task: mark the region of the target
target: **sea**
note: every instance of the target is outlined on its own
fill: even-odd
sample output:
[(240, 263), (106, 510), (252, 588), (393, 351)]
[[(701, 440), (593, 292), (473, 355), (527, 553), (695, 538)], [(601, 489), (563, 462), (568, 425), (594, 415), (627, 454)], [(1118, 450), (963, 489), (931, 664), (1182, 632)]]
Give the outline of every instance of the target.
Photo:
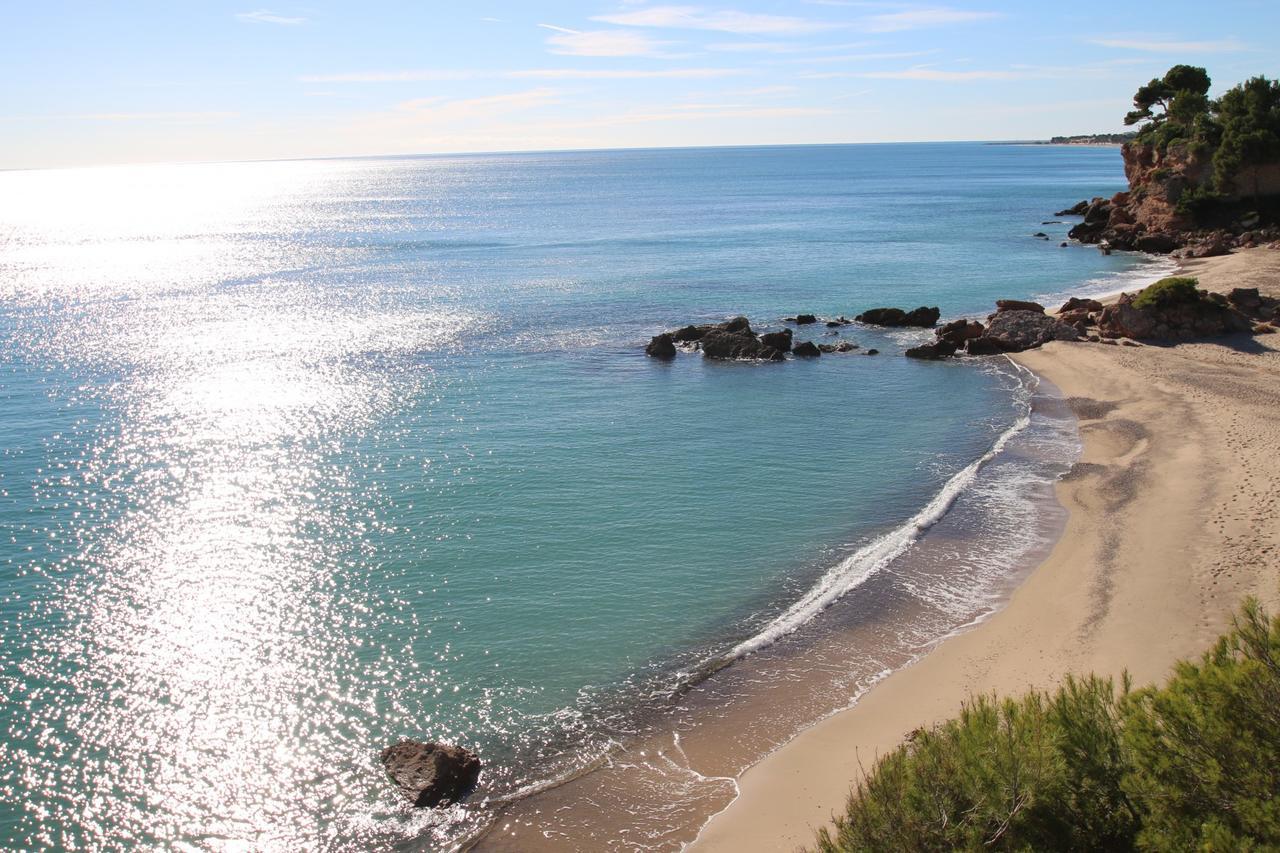
[[(736, 794), (735, 775), (805, 727), (850, 704), (880, 679), (995, 611), (1058, 537), (1065, 517), (1052, 488), (1080, 452), (1075, 425), (1057, 390), (1002, 357), (922, 363), (902, 356), (930, 330), (796, 326), (796, 340), (857, 343), (854, 352), (774, 363), (716, 363), (685, 351), (669, 362), (645, 357), (644, 344), (661, 330), (744, 315), (764, 331), (799, 313), (851, 317), (871, 307), (937, 305), (945, 318), (986, 316), (997, 297), (1059, 299), (1136, 288), (1168, 271), (1167, 261), (1063, 243), (1072, 220), (1052, 211), (1125, 186), (1118, 148), (960, 143), (672, 149), (222, 163), (0, 172), (0, 848), (55, 850), (679, 849)], [(414, 810), (387, 780), (378, 753), (401, 738), (445, 740), (475, 749), (485, 764), (476, 792), (452, 808)]]

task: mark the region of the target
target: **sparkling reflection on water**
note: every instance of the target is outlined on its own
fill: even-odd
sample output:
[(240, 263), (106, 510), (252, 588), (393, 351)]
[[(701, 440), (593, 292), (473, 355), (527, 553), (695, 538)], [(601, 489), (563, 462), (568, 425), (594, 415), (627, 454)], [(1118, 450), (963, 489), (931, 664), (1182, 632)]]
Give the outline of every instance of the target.
[[(371, 423), (420, 389), (422, 371), (368, 366), (365, 354), (423, 353), (446, 347), (469, 321), (459, 312), (387, 312), (363, 299), (317, 294), (296, 272), (320, 261), (309, 247), (289, 248), (283, 228), (305, 228), (296, 206), (333, 193), (332, 181), (299, 186), (290, 163), (252, 169), (222, 167), (65, 172), (7, 196), (6, 221), (21, 222), (4, 247), (15, 342), (67, 366), (66, 375), (10, 385), (10, 404), (44, 393), (82, 413), (44, 448), (60, 460), (55, 475), (14, 445), (6, 449), (6, 487), (18, 489), (28, 464), (56, 519), (46, 535), (80, 540), (30, 563), (35, 585), (66, 583), (59, 600), (5, 601), (16, 630), (5, 636), (5, 695), (25, 701), (6, 711), (4, 799), (35, 801), (35, 808), (7, 813), (6, 837), (46, 848), (170, 844), (223, 849), (357, 844), (378, 820), (402, 811), (369, 773), (370, 745), (382, 737), (378, 715), (396, 712), (394, 690), (386, 692), (390, 650), (367, 642), (373, 619), (398, 619), (395, 609), (375, 615), (357, 576), (369, 562), (383, 498), (352, 456), (352, 443)], [(240, 289), (209, 287), (264, 268), (282, 268), (279, 279)], [(395, 663), (398, 685), (421, 663), (411, 658)], [(56, 315), (49, 307), (79, 300), (87, 310)], [(6, 524), (31, 536), (31, 515)], [(267, 247), (241, 245), (245, 232), (255, 232)]]
[[(1005, 240), (994, 224), (1055, 209), (1065, 174), (1088, 177), (1067, 199), (1103, 193), (1120, 173), (1099, 151), (910, 146), (219, 165), (0, 174), (0, 844), (19, 848), (366, 849), (404, 844), (430, 847), (484, 823), (486, 800), (522, 791), (637, 731), (636, 709), (671, 702), (673, 675), (739, 642), (868, 536), (908, 519), (947, 476), (982, 453), (1015, 415), (1000, 377), (947, 366), (858, 357), (766, 367), (649, 364), (638, 347), (654, 328), (741, 311), (768, 320), (805, 308), (836, 315), (879, 302), (940, 301), (946, 313), (1128, 267), (1129, 261)], [(376, 764), (377, 748), (406, 734), (462, 740), (479, 748), (488, 764), (476, 799), (445, 814), (412, 812), (391, 793)], [(892, 354), (906, 338), (853, 328), (837, 333)], [(661, 834), (662, 811), (635, 819)]]

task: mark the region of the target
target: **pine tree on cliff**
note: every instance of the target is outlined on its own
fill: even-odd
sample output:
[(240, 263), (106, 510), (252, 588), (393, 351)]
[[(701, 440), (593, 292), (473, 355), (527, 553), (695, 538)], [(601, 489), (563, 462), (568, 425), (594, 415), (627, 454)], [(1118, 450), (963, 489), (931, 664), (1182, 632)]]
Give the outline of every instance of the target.
[(1280, 162), (1280, 82), (1259, 76), (1235, 87), (1224, 94), (1215, 105), (1221, 132), (1220, 141), (1214, 154), (1215, 182), (1220, 191), (1230, 190), (1244, 170), (1252, 170), (1252, 185), (1243, 189), (1250, 190), (1256, 202), (1260, 194), (1259, 181), (1260, 171), (1257, 167)]
[[(1197, 117), (1207, 112), (1210, 104), (1207, 95), (1211, 82), (1205, 68), (1186, 65), (1175, 65), (1161, 78), (1154, 79), (1139, 88), (1134, 97), (1134, 110), (1125, 115), (1124, 124), (1130, 126), (1145, 121), (1150, 122), (1142, 128), (1142, 132), (1150, 131), (1170, 120), (1189, 128)], [(1161, 113), (1153, 112), (1154, 107), (1160, 107)]]

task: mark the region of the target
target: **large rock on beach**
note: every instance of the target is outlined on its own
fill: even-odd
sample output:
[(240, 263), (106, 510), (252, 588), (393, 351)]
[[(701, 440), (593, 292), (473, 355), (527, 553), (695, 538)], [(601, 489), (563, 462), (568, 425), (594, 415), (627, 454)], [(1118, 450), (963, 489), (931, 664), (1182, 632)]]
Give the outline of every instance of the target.
[(1063, 314), (1081, 311), (1090, 312), (1103, 310), (1104, 306), (1100, 301), (1094, 299), (1071, 297), (1058, 310), (1057, 314)]
[[(1045, 314), (1041, 311), (1025, 310), (1001, 310), (993, 316), (981, 338), (977, 339), (990, 341), (1003, 352), (1016, 352), (1041, 346), (1045, 343), (1055, 340), (1073, 341), (1078, 339), (1078, 331), (1071, 326)], [(974, 349), (971, 345), (968, 350), (975, 355)], [(979, 346), (979, 350), (985, 350), (986, 346)]]
[(1141, 299), (1142, 294), (1122, 294), (1116, 303), (1105, 308), (1099, 317), (1098, 324), (1101, 336), (1105, 338), (1127, 337), (1142, 340), (1179, 341), (1252, 330), (1252, 323), (1244, 314), (1202, 292), (1196, 292), (1193, 286), (1182, 293), (1162, 301), (1155, 302)]
[(922, 306), (911, 311), (893, 307), (877, 308), (871, 309), (858, 315), (855, 319), (863, 323), (891, 327), (931, 327), (937, 324), (940, 314), (940, 308)]
[(646, 347), (645, 352), (648, 356), (661, 359), (671, 359), (675, 358), (677, 351), (673, 338), (671, 334), (664, 333), (653, 337)]
[(1031, 301), (1008, 299), (1000, 299), (996, 301), (997, 313), (1005, 311), (1017, 310), (1020, 311), (1030, 311), (1044, 313), (1045, 309), (1043, 305)]
[(474, 753), (462, 747), (449, 744), (404, 740), (383, 750), (381, 754), (381, 762), (396, 786), (418, 807), (434, 807), (443, 803), (455, 802), (475, 788), (481, 768), (481, 761)]

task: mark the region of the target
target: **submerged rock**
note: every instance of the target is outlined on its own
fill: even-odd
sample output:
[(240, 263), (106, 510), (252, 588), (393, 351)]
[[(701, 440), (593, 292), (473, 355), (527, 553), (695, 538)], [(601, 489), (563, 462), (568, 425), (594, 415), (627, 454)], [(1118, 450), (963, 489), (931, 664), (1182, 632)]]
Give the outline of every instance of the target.
[(381, 761), (388, 774), (400, 790), (418, 807), (434, 807), (443, 803), (456, 801), (473, 789), (477, 782), (482, 764), (475, 754), (465, 748), (449, 744), (405, 740), (382, 750)]

